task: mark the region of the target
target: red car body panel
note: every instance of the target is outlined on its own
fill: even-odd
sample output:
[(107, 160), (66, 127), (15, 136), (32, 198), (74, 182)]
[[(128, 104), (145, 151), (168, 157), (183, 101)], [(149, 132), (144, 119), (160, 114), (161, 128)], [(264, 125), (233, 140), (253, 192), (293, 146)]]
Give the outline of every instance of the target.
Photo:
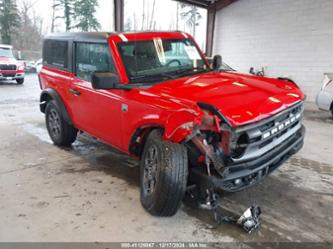
[(247, 124), (261, 120), (277, 113), (304, 99), (304, 95), (299, 88), (292, 84), (284, 81), (235, 73), (225, 72), (212, 72), (208, 73), (182, 78), (156, 85), (149, 90), (154, 93), (169, 98), (191, 100), (194, 104), (197, 102), (204, 102), (215, 106), (223, 113), (233, 126), (238, 126)]
[[(289, 82), (231, 72), (208, 72), (166, 81), (147, 88), (136, 88), (129, 91), (119, 90), (95, 90), (90, 83), (77, 78), (73, 73), (61, 71), (44, 66), (40, 74), (42, 88), (53, 88), (61, 97), (75, 126), (126, 153), (130, 153), (130, 147), (133, 137), (137, 130), (154, 127), (160, 127), (164, 129), (164, 138), (175, 142), (179, 142), (192, 132), (191, 128), (195, 124), (200, 124), (204, 113), (196, 103), (203, 102), (216, 106), (221, 113), (226, 117), (233, 127), (253, 123), (271, 116), (303, 100), (305, 96), (296, 85)], [(137, 40), (148, 40), (156, 38), (174, 39), (187, 37), (192, 39), (190, 35), (179, 32), (150, 32), (118, 35), (109, 35), (108, 41), (111, 53), (113, 57), (120, 80), (124, 84), (128, 84), (128, 79), (125, 68), (117, 47), (118, 42)], [(70, 93), (68, 89), (78, 90), (82, 93), (78, 97)], [(126, 111), (121, 109), (126, 107)]]

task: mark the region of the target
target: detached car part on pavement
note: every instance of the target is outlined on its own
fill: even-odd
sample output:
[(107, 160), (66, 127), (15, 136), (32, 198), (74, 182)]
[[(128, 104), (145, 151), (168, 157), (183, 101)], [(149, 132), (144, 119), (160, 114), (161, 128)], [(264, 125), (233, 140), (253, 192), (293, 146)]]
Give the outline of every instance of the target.
[(221, 68), (221, 57), (217, 57), (211, 69), (206, 59), (191, 36), (182, 32), (148, 32), (144, 33), (67, 33), (50, 35), (45, 38), (43, 48), (43, 66), (39, 75), (42, 91), (40, 99), (40, 109), (46, 116), (46, 125), (51, 138), (57, 146), (70, 146), (75, 140), (79, 130), (87, 133), (140, 160), (140, 173), (141, 203), (150, 214), (161, 216), (171, 216), (177, 212), (188, 186), (195, 185), (203, 197), (207, 197), (207, 190), (222, 189), (229, 192), (239, 191), (255, 184), (272, 172), (303, 146), (304, 128), (302, 124), (304, 95), (296, 84), (287, 81), (242, 74), (231, 70)]

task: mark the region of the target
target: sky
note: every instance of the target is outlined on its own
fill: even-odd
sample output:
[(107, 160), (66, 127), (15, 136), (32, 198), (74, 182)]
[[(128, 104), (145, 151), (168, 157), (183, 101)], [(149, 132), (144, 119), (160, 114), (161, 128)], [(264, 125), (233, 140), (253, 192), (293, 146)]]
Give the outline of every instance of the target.
[[(155, 28), (159, 30), (175, 30), (177, 26), (177, 2), (170, 0), (155, 0), (155, 12), (152, 24), (155, 24)], [(153, 0), (125, 0), (125, 20), (131, 20), (133, 26), (134, 21), (139, 24), (136, 29), (140, 29), (142, 25), (142, 19), (143, 1), (145, 1), (145, 15), (151, 15), (152, 12)], [(113, 0), (98, 0), (98, 5), (96, 13), (96, 16), (101, 25), (101, 31), (114, 31), (113, 19)], [(34, 12), (43, 19), (43, 33), (45, 34), (50, 32), (52, 12), (51, 7), (53, 2), (52, 0), (18, 0), (19, 6), (24, 1), (32, 2)], [(206, 29), (206, 10), (202, 9), (198, 9), (202, 17), (199, 22), (199, 24), (196, 28), (196, 34), (195, 38), (202, 49), (205, 45)], [(185, 22), (186, 20), (179, 15), (178, 18), (178, 29), (191, 33), (191, 30)], [(58, 20), (56, 30), (59, 32), (64, 31), (64, 25), (62, 20)], [(147, 17), (145, 17), (145, 21), (147, 21)], [(183, 9), (184, 12), (187, 9)]]

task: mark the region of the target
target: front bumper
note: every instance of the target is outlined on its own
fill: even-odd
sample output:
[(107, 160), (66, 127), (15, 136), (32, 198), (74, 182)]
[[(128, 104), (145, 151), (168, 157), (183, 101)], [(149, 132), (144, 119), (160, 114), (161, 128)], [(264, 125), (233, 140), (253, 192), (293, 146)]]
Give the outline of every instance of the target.
[(222, 189), (228, 192), (237, 192), (253, 185), (261, 181), (266, 176), (272, 172), (280, 166), (294, 154), (302, 148), (305, 134), (305, 126), (300, 126), (302, 127), (282, 143), (277, 146), (258, 158), (239, 163), (234, 163), (226, 166), (226, 170), (230, 172), (223, 178), (215, 175), (208, 176), (205, 169), (202, 167), (196, 167), (192, 169), (191, 179), (195, 182), (198, 182), (206, 188)]
[(11, 72), (4, 72), (0, 71), (0, 80), (12, 80), (23, 79), (25, 77), (25, 73), (23, 72), (19, 72), (15, 71)]

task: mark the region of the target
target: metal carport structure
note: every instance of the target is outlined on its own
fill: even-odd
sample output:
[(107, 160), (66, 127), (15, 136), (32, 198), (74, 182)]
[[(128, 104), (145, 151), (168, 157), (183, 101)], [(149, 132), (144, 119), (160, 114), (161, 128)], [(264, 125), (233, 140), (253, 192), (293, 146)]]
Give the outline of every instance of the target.
[[(216, 12), (238, 0), (174, 0), (176, 1), (194, 5), (200, 7), (207, 9), (207, 23), (206, 46), (206, 52), (207, 56), (212, 56), (213, 46)], [(124, 0), (114, 0), (114, 17), (115, 31), (119, 32), (123, 31), (124, 25)]]

